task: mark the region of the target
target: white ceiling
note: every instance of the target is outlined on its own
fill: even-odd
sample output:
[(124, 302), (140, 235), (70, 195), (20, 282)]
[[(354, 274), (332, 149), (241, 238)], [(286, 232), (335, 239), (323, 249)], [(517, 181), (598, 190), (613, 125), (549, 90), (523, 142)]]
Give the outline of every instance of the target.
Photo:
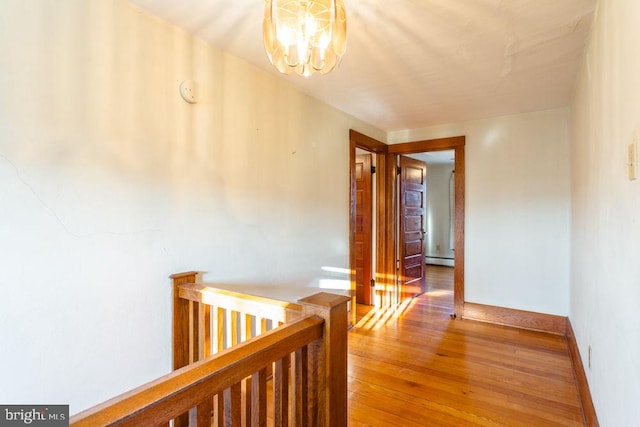
[(424, 161), (428, 165), (453, 165), (455, 161), (455, 150), (447, 150), (445, 151), (434, 151), (418, 153), (411, 154), (407, 154), (406, 156), (415, 159)]
[[(304, 92), (385, 131), (422, 128), (429, 125), (461, 121), (560, 107), (569, 105), (576, 76), (580, 68), (596, 5), (596, 0), (345, 0), (348, 18), (348, 47), (341, 64), (328, 75), (317, 74), (307, 78), (280, 75)], [(265, 0), (131, 0), (138, 6), (193, 33), (219, 47), (268, 71), (279, 75), (268, 61), (262, 43), (262, 18)]]

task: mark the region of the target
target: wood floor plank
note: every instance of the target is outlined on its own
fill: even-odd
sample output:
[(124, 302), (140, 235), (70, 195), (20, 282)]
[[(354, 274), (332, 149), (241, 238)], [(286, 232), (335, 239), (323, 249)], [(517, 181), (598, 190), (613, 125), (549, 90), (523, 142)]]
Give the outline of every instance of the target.
[(582, 413), (566, 340), (560, 336), (467, 320), (453, 319), (449, 316), (453, 310), (453, 268), (428, 266), (427, 271), (428, 292), (403, 304), (396, 310), (379, 311), (368, 307), (357, 307), (357, 323), (349, 335), (349, 426), (436, 425), (454, 426), (477, 425), (570, 426), (583, 425)]
[[(533, 396), (544, 398), (554, 397), (555, 401), (570, 404), (577, 398), (577, 393), (566, 393), (567, 385), (571, 386), (572, 382), (550, 379), (536, 375), (532, 375), (507, 369), (499, 368), (484, 364), (473, 364), (462, 361), (455, 361), (449, 358), (442, 358), (437, 356), (432, 360), (425, 360), (423, 364), (418, 355), (414, 355), (410, 362), (399, 360), (410, 356), (397, 353), (392, 353), (387, 356), (379, 355), (373, 359), (364, 353), (358, 353), (354, 350), (351, 354), (354, 358), (354, 365), (361, 363), (365, 366), (373, 365), (382, 370), (398, 368), (408, 372), (426, 375), (433, 379), (445, 381), (472, 382), (485, 384), (499, 390), (504, 389), (510, 391), (527, 393)], [(364, 361), (356, 360), (356, 356), (364, 356)], [(373, 364), (374, 359), (385, 364)]]
[[(496, 387), (483, 381), (458, 379), (444, 379), (419, 372), (392, 368), (384, 371), (379, 367), (372, 369), (358, 367), (353, 373), (355, 378), (360, 377), (365, 381), (387, 390), (391, 390), (405, 394), (409, 402), (415, 402), (417, 397), (429, 400), (442, 405), (460, 409), (486, 419), (509, 424), (514, 420), (526, 418), (530, 422), (547, 420), (546, 414), (539, 414), (537, 410), (530, 410), (526, 403), (534, 401), (538, 402), (543, 401), (548, 407), (549, 413), (553, 412), (558, 420), (567, 418), (567, 414), (575, 412), (576, 408), (537, 396), (531, 396), (522, 391), (514, 392), (510, 391), (508, 387)], [(382, 405), (386, 404), (386, 399), (377, 404)], [(519, 408), (518, 404), (524, 405)]]
[[(438, 425), (455, 426), (478, 425), (488, 426), (499, 425), (530, 425), (553, 426), (571, 426), (580, 425), (577, 418), (559, 416), (542, 411), (535, 415), (531, 416), (524, 411), (516, 417), (511, 413), (506, 415), (502, 414), (496, 415), (495, 411), (491, 412), (489, 418), (481, 413), (484, 409), (473, 411), (463, 405), (452, 405), (421, 398), (414, 398), (402, 397), (402, 393), (398, 393), (401, 397), (393, 398), (389, 397), (390, 392), (386, 389), (377, 393), (365, 389), (376, 387), (363, 382), (356, 387), (359, 391), (352, 395), (352, 399), (360, 401), (369, 401), (376, 402), (383, 398), (385, 402), (383, 410), (394, 413), (403, 420), (402, 425)], [(514, 411), (518, 411), (518, 405), (507, 405)], [(364, 392), (359, 390), (365, 388)]]
[[(489, 365), (511, 369), (519, 370), (524, 373), (545, 375), (550, 378), (574, 381), (572, 367), (570, 361), (564, 360), (558, 360), (558, 355), (550, 356), (543, 354), (519, 350), (515, 347), (497, 346), (487, 342), (478, 344), (484, 346), (490, 346), (491, 350), (485, 349), (480, 353), (467, 345), (462, 348), (460, 343), (453, 340), (444, 340), (440, 342), (434, 342), (428, 338), (421, 337), (421, 350), (420, 355), (429, 355), (434, 354), (441, 357), (449, 357), (455, 360), (463, 359), (468, 362)], [(398, 339), (391, 343), (383, 337), (369, 336), (365, 339), (364, 351), (374, 343), (376, 348), (383, 347), (390, 351), (412, 352), (415, 348), (415, 342)], [(358, 341), (352, 340), (354, 349), (358, 347)], [(472, 352), (467, 351), (468, 347)]]

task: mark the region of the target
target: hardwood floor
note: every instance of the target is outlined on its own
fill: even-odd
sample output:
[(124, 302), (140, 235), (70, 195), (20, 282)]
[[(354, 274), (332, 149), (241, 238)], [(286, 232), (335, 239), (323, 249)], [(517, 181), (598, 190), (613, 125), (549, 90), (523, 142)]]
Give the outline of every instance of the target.
[(496, 425), (529, 426), (583, 425), (582, 413), (567, 344), (564, 337), (467, 320), (449, 318), (453, 305), (453, 268), (428, 265), (427, 293), (406, 302), (396, 312), (383, 312), (363, 306), (357, 306), (358, 323), (349, 333), (349, 426), (436, 426)]

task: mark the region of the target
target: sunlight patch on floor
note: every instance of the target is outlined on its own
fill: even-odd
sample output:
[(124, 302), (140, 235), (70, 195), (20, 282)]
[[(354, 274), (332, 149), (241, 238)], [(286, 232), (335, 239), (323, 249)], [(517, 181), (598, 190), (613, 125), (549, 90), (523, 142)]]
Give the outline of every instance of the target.
[(404, 301), (395, 308), (373, 308), (361, 319), (356, 323), (356, 327), (368, 330), (377, 330), (387, 325), (395, 322), (403, 316), (416, 303), (416, 299), (412, 298)]

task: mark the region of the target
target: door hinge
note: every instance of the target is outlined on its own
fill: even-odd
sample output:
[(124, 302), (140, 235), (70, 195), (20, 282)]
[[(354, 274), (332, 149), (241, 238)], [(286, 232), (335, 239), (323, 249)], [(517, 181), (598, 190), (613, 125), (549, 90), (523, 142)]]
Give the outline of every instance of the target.
[(375, 174), (376, 172), (376, 166), (371, 166), (371, 174)]
[(397, 175), (400, 175), (401, 173), (402, 168), (399, 166), (397, 168)]
[(373, 279), (371, 279), (370, 285), (371, 283), (371, 288), (375, 288), (375, 280)]

